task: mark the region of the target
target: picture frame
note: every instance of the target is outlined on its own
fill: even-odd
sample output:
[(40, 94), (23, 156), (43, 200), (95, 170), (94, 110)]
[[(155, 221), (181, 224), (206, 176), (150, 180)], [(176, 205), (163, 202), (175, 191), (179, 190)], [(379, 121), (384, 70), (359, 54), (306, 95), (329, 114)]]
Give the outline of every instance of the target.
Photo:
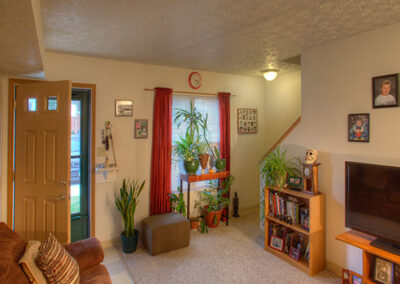
[(347, 269), (342, 268), (342, 284), (350, 284), (350, 271)]
[(351, 142), (369, 142), (370, 140), (370, 114), (368, 113), (359, 113), (357, 114), (349, 114), (348, 117), (348, 141)]
[(302, 228), (308, 231), (309, 231), (309, 209), (305, 208), (301, 208), (300, 211), (300, 224)]
[(390, 74), (381, 76), (377, 76), (372, 78), (372, 104), (373, 108), (380, 108), (399, 107), (399, 84), (398, 86), (399, 78), (399, 72), (394, 74)]
[(134, 138), (139, 139), (144, 139), (148, 138), (148, 119), (135, 119), (134, 124), (135, 125), (134, 130)]
[(296, 260), (297, 261), (299, 261), (300, 257), (300, 252), (301, 254), (300, 250), (292, 246), (290, 250), (290, 257)]
[(237, 130), (239, 134), (253, 134), (258, 132), (258, 113), (257, 109), (247, 108), (238, 108), (237, 111)]
[(284, 239), (275, 236), (271, 236), (270, 245), (270, 247), (281, 252), (283, 251), (284, 247)]
[(361, 284), (365, 283), (363, 281), (363, 276), (360, 275), (353, 271), (350, 271), (350, 278), (351, 282), (349, 283), (354, 284)]
[(115, 100), (115, 116), (118, 117), (132, 117), (133, 115), (133, 101), (131, 100)]
[(378, 282), (379, 283), (387, 284), (391, 284), (393, 279), (394, 264), (391, 262), (381, 258), (377, 257), (375, 259), (374, 275), (374, 279), (373, 280)]
[(287, 182), (289, 188), (294, 188), (301, 189), (302, 187), (302, 178), (300, 177), (293, 176), (289, 176), (288, 175)]

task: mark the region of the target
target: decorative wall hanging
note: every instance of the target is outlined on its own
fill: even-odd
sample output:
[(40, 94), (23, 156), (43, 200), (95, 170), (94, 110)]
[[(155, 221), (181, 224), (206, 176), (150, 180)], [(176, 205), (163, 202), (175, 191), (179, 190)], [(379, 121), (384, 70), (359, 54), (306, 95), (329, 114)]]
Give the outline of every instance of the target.
[(348, 117), (348, 141), (351, 142), (369, 142), (370, 138), (370, 115), (369, 113), (365, 113), (363, 114), (349, 114)]
[(146, 119), (135, 119), (135, 132), (134, 137), (139, 139), (142, 138), (148, 138), (148, 120)]
[(257, 133), (258, 131), (258, 118), (257, 109), (252, 109), (238, 108), (237, 113), (238, 133), (242, 134), (253, 133)]
[(133, 115), (133, 101), (131, 100), (116, 100), (115, 103), (115, 116), (118, 117), (132, 117)]
[(393, 74), (375, 77), (372, 78), (372, 102), (373, 108), (377, 108), (398, 107), (399, 105), (399, 92), (398, 83), (399, 73), (395, 73), (397, 74)]

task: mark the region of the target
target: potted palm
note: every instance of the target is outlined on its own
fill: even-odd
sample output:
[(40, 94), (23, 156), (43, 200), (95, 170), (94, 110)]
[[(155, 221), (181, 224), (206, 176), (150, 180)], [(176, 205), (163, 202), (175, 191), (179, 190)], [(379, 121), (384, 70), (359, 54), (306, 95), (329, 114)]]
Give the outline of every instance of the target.
[(134, 217), (137, 206), (139, 202), (138, 198), (145, 184), (145, 180), (143, 183), (139, 184), (138, 180), (128, 181), (130, 180), (123, 179), (122, 185), (120, 189), (119, 196), (115, 195), (115, 202), (116, 206), (122, 217), (124, 225), (124, 229), (121, 233), (122, 249), (124, 253), (131, 253), (135, 251), (137, 247), (138, 237), (138, 231), (134, 227)]
[(178, 194), (171, 193), (167, 194), (169, 195), (170, 208), (171, 206), (172, 211), (175, 212), (182, 214), (184, 216), (186, 216), (186, 205), (184, 200), (184, 196), (181, 188), (179, 187), (176, 189), (178, 190)]

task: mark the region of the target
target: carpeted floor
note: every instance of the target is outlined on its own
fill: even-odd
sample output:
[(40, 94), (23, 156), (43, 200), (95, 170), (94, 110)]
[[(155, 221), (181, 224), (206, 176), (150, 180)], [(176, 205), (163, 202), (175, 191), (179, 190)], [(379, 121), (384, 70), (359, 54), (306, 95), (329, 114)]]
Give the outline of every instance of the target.
[(190, 247), (152, 257), (141, 246), (134, 254), (123, 254), (122, 258), (129, 269), (136, 283), (341, 283), (340, 279), (333, 273), (325, 271), (313, 277), (310, 276), (275, 257), (263, 249), (264, 240), (258, 226), (258, 211), (244, 214), (239, 218), (232, 218), (228, 227), (221, 223), (217, 229), (209, 229), (209, 234), (201, 234), (197, 232), (191, 232), (191, 242)]

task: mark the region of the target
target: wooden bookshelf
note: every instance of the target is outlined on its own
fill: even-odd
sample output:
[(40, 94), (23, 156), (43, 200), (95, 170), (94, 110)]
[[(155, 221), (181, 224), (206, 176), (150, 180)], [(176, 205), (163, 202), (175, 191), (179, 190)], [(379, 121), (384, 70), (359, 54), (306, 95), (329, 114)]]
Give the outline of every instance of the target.
[(362, 249), (363, 253), (363, 277), (364, 283), (377, 283), (373, 279), (373, 274), (376, 256), (387, 260), (394, 263), (400, 264), (400, 256), (378, 248), (370, 245), (371, 241), (375, 240), (376, 238), (370, 235), (353, 230), (347, 232), (340, 235), (336, 236), (336, 239), (348, 244)]
[[(323, 193), (315, 195), (299, 191), (293, 191), (288, 189), (266, 188), (265, 189), (265, 250), (282, 259), (301, 270), (307, 273), (311, 276), (323, 270), (326, 266), (325, 255), (325, 202)], [(297, 261), (286, 254), (278, 251), (270, 247), (268, 242), (269, 238), (269, 224), (272, 222), (279, 224), (304, 235), (309, 239), (309, 260), (301, 259)], [(269, 215), (269, 196), (271, 190), (278, 192), (281, 195), (285, 195), (292, 196), (304, 201), (309, 210), (309, 231), (308, 231), (297, 224), (290, 224)]]

